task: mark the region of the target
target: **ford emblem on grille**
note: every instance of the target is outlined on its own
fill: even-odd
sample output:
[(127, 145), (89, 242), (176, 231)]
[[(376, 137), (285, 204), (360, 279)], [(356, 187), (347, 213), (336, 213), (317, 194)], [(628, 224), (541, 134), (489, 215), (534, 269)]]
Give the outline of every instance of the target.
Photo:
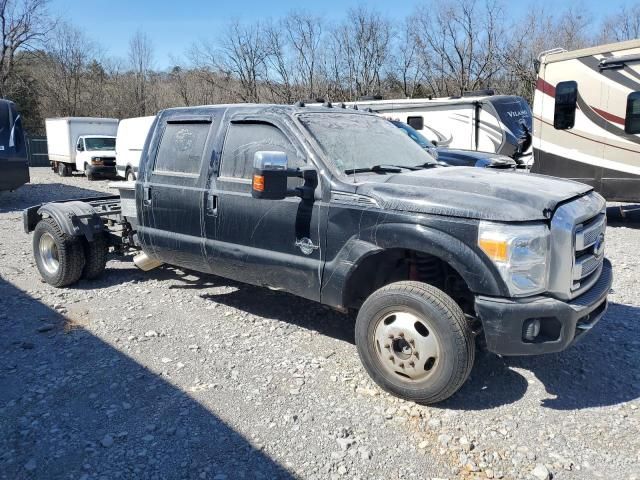
[(594, 255), (595, 255), (599, 257), (603, 252), (604, 251), (605, 237), (604, 233), (600, 233), (596, 240), (594, 244), (594, 251), (593, 249)]

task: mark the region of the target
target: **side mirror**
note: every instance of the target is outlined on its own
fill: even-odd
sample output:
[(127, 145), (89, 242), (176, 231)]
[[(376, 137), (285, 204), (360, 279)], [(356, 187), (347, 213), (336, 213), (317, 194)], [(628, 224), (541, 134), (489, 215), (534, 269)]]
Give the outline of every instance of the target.
[(253, 198), (257, 198), (275, 200), (285, 199), (287, 195), (288, 162), (287, 155), (283, 152), (267, 151), (259, 151), (254, 154), (254, 168), (252, 180), (252, 194)]

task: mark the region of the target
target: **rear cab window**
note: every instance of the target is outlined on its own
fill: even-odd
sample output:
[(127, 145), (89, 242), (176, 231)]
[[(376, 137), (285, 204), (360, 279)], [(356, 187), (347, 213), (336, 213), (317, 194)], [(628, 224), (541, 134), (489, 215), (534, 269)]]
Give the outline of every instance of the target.
[(158, 150), (154, 167), (154, 174), (194, 177), (199, 177), (205, 147), (211, 124), (206, 122), (192, 123), (171, 123), (167, 122)]

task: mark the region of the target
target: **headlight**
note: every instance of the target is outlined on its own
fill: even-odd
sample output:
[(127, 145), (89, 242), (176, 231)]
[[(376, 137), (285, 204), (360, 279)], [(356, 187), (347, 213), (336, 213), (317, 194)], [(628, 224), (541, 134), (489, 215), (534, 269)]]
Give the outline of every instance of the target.
[(546, 290), (548, 281), (549, 232), (548, 226), (542, 224), (534, 225), (511, 225), (486, 222), (480, 222), (478, 237), (478, 245), (495, 264), (508, 287), (512, 296), (524, 296), (539, 293)]

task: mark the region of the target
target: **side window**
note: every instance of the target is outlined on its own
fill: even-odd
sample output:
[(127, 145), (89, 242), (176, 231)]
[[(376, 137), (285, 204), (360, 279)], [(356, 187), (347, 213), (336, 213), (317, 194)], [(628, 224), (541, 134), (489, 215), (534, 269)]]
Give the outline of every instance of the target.
[(564, 82), (561, 82), (556, 85), (556, 89), (554, 117), (554, 128), (561, 130), (573, 128), (575, 123), (575, 115), (577, 104), (577, 99), (578, 87), (576, 81), (568, 81)]
[[(299, 157), (295, 148), (285, 135), (275, 126), (262, 123), (232, 123), (229, 127), (225, 140), (219, 177), (250, 180), (253, 172), (253, 164), (254, 154), (259, 151), (278, 151), (287, 153), (289, 168), (299, 168), (306, 165), (305, 160)], [(298, 179), (289, 179), (292, 187), (292, 180), (295, 185), (299, 184)]]
[(424, 127), (424, 120), (422, 116), (409, 116), (411, 117), (407, 117), (407, 124), (417, 130), (422, 130)]
[(204, 149), (210, 128), (210, 123), (168, 123), (165, 128), (156, 157), (154, 172), (160, 173), (198, 176), (200, 171)]
[(81, 138), (79, 138), (77, 144), (76, 150), (79, 151), (84, 151), (83, 139)]
[(631, 92), (627, 98), (626, 114), (625, 121), (625, 132), (631, 134), (636, 134), (640, 133), (640, 92)]

